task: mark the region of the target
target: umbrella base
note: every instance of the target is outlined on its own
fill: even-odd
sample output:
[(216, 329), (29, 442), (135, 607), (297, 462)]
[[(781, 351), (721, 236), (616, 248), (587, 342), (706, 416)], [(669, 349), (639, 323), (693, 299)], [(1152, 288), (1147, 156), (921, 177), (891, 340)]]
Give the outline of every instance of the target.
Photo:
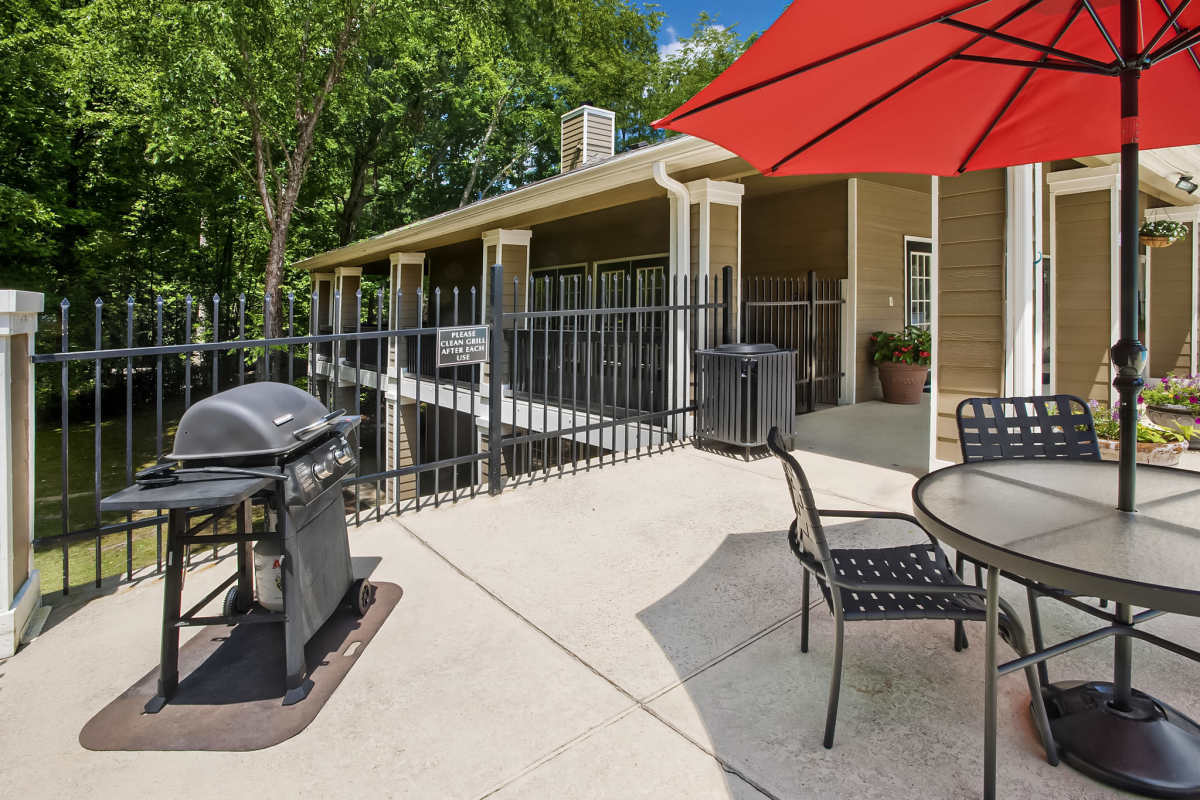
[(1114, 686), (1106, 682), (1063, 682), (1046, 687), (1045, 694), (1052, 734), (1060, 749), (1063, 760), (1080, 771), (1104, 783), (1147, 796), (1169, 798), (1200, 797), (1200, 725), (1171, 707), (1140, 691), (1133, 690), (1132, 710), (1125, 712), (1113, 708)]

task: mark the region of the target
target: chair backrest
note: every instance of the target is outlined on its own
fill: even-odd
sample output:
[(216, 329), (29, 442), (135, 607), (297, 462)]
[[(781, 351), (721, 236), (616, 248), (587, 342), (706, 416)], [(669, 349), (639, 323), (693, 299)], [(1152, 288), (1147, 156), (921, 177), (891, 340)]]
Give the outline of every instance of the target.
[(960, 445), (964, 462), (1001, 459), (1050, 458), (1100, 460), (1100, 452), (1091, 410), (1085, 402), (1076, 396), (1062, 394), (1047, 396), (988, 398), (968, 398), (959, 403), (956, 414)]
[(781, 462), (790, 492), (796, 516), (797, 543), (807, 556), (820, 565), (825, 576), (831, 575), (833, 568), (831, 555), (810, 486), (801, 467), (786, 449), (777, 427), (772, 427), (768, 434), (767, 447)]

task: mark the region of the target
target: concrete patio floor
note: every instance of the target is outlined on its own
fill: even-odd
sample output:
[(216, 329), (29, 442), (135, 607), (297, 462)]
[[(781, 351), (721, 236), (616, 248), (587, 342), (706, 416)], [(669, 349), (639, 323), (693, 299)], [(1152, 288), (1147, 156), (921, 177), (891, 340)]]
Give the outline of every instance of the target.
[[(968, 626), (974, 645), (955, 654), (948, 622), (853, 623), (847, 627), (846, 672), (834, 749), (820, 746), (831, 657), (832, 620), (822, 606), (813, 615), (811, 651), (799, 653), (800, 570), (785, 541), (791, 512), (780, 468), (773, 460), (743, 462), (691, 449), (682, 449), (360, 527), (350, 534), (357, 569), (404, 586), (404, 598), (313, 724), (298, 736), (268, 750), (247, 753), (89, 752), (77, 745), (78, 731), (94, 713), (157, 664), (161, 582), (154, 579), (54, 613), (44, 634), (0, 667), (0, 781), (13, 796), (243, 796), (255, 792), (304, 797), (500, 798), (968, 798), (980, 796), (982, 765), (982, 625)], [(1024, 680), (1014, 675), (1000, 681), (1000, 797), (1080, 799), (1122, 796), (1066, 767), (1045, 764), (1029, 719)], [(822, 507), (909, 509), (912, 473), (799, 451)], [(1135, 684), (1194, 716), (1200, 716), (1196, 666), (1135, 643)], [(1111, 669), (1111, 647), (1097, 644), (1051, 662), (1052, 678), (1103, 678)], [(1047, 602), (1043, 614), (1049, 638), (1085, 631), (1089, 618)], [(198, 568), (189, 576), (184, 599), (203, 597), (231, 568), (227, 561)], [(896, 527), (869, 535), (852, 520), (830, 530), (838, 542), (851, 544), (912, 535)], [(1200, 648), (1200, 626), (1186, 618), (1162, 618), (1152, 628)], [(1008, 587), (1013, 604), (1023, 610), (1023, 593)]]

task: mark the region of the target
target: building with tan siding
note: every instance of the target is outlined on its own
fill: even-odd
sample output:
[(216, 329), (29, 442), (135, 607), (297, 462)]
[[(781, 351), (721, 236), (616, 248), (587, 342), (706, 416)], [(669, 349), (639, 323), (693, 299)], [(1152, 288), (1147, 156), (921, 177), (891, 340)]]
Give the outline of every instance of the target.
[[(811, 276), (843, 301), (819, 332), (833, 379), (818, 405), (878, 402), (882, 396), (867, 345), (871, 332), (922, 324), (934, 335), (934, 363), (928, 392), (929, 446), (922, 463), (957, 460), (954, 408), (965, 397), (1059, 391), (1107, 402), (1112, 394), (1108, 348), (1115, 339), (1117, 175), (1113, 157), (1097, 157), (939, 178), (912, 175), (852, 174), (767, 178), (720, 146), (686, 136), (614, 154), (616, 120), (610, 112), (586, 106), (563, 115), (560, 175), (300, 261), (312, 275), (319, 309), (313, 317), (332, 329), (353, 324), (353, 290), (365, 277), (388, 288), (390, 321), (414, 328), (484, 320), (489, 264), (503, 263), (505, 308), (516, 311), (654, 304), (671, 285), (706, 285), (719, 294), (721, 275), (731, 274), (730, 340), (786, 335), (780, 326), (761, 332), (747, 300), (798, 296)], [(1171, 169), (1151, 152), (1143, 162), (1143, 207), (1148, 218), (1173, 218), (1191, 225), (1189, 240), (1145, 255), (1145, 302), (1151, 375), (1195, 372), (1198, 304), (1197, 200), (1174, 187)], [(433, 402), (437, 375), (422, 375), (413, 353), (394, 346), (374, 385), (386, 394), (389, 442), (401, 426), (401, 458), (417, 458), (432, 434), (416, 429), (411, 407)], [(498, 376), (483, 374), (476, 385), (437, 392), (441, 435), (453, 431), (464, 453), (484, 446), (484, 387)], [(540, 409), (535, 399), (524, 405), (509, 400), (501, 412), (506, 430), (535, 429)], [(612, 433), (571, 443), (603, 453), (624, 446), (615, 426)], [(327, 354), (317, 370), (335, 390), (346, 380)], [(1169, 161), (1200, 164), (1194, 148), (1174, 148)], [(720, 318), (709, 313), (701, 322), (715, 336)], [(512, 326), (509, 337), (527, 336), (528, 320)], [(687, 350), (679, 346), (663, 357), (686, 360)], [(652, 434), (668, 439), (679, 432), (663, 430)]]

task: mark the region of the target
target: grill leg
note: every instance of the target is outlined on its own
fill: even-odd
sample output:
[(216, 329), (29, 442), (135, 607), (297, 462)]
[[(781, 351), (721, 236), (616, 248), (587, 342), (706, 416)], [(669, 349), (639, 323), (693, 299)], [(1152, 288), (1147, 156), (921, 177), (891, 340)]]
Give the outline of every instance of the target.
[(301, 629), (301, 588), (295, 578), (296, 563), (290, 552), (293, 531), (284, 510), (280, 507), (278, 515), (279, 525), (284, 534), (283, 561), (281, 571), (283, 586), (285, 620), (283, 624), (286, 671), (285, 685), (286, 691), (282, 704), (286, 706), (299, 702), (305, 698), (313, 686), (312, 680), (308, 680), (304, 652), (305, 643)]
[(164, 581), (164, 594), (160, 659), (160, 670), (157, 695), (145, 704), (146, 713), (157, 713), (174, 695), (178, 686), (178, 664), (179, 628), (175, 626), (181, 615), (182, 574), (184, 565), (183, 548), (179, 543), (180, 538), (187, 533), (187, 518), (185, 510), (171, 509), (168, 518), (168, 543), (166, 571)]
[[(237, 610), (240, 614), (248, 611), (253, 600), (252, 553), (252, 542), (240, 542), (236, 545), (238, 578)], [(247, 499), (239, 507), (237, 513), (237, 533), (242, 534), (249, 533), (252, 529), (252, 520), (251, 516), (252, 508), (251, 502)]]

